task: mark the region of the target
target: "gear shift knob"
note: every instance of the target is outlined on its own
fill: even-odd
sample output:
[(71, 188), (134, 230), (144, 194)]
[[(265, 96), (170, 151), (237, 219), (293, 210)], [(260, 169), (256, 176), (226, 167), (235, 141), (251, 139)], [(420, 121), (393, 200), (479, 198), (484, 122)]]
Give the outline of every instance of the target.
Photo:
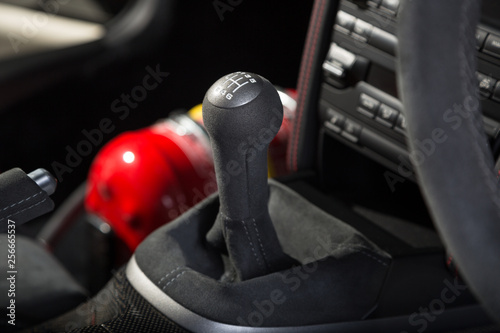
[(219, 192), (220, 204), (219, 213), (214, 225), (207, 236), (208, 242), (218, 248), (225, 248), (228, 254), (231, 269), (225, 271), (223, 278), (229, 281), (244, 280), (263, 275), (291, 266), (291, 258), (284, 254), (269, 214), (268, 207), (269, 190), (267, 176), (267, 152), (269, 144), (278, 132), (283, 119), (283, 107), (277, 92), (270, 82), (258, 75), (244, 72), (236, 72), (220, 78), (206, 93), (203, 103), (203, 118), (205, 127), (210, 135)]
[(213, 84), (206, 94), (203, 103), (203, 116), (204, 124), (211, 138), (220, 196), (221, 207), (220, 212), (227, 217), (234, 220), (240, 220), (257, 217), (267, 210), (268, 191), (267, 174), (267, 153), (269, 144), (278, 132), (283, 119), (283, 107), (278, 94), (276, 90), (270, 82), (258, 75), (245, 72), (236, 72), (223, 77)]

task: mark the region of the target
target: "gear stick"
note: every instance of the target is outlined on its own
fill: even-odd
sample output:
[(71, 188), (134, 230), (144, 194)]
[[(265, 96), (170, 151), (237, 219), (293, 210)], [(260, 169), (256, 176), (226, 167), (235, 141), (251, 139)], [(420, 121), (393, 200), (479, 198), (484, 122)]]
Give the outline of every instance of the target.
[(278, 132), (283, 118), (283, 108), (278, 93), (270, 82), (258, 75), (245, 72), (236, 72), (225, 76), (215, 82), (206, 94), (203, 103), (203, 121), (211, 139), (220, 198), (220, 210), (215, 224), (207, 236), (208, 242), (217, 247), (223, 247), (227, 250), (234, 277), (238, 280), (244, 280), (276, 271), (290, 265), (292, 261), (282, 250), (268, 211), (269, 188), (267, 178), (267, 152), (269, 144)]

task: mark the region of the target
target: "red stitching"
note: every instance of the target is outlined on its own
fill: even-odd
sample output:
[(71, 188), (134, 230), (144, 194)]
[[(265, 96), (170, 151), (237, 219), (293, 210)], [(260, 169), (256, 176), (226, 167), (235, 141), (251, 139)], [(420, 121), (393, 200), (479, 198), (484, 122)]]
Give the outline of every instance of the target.
[(316, 12), (320, 9), (319, 2), (320, 0), (315, 3), (315, 4), (311, 18), (311, 23), (307, 38), (305, 45), (305, 52), (303, 58), (299, 80), (299, 84), (298, 89), (300, 94), (299, 99), (301, 102), (297, 110), (297, 117), (295, 123), (293, 134), (293, 140), (291, 146), (291, 160), (292, 164), (291, 167), (292, 171), (297, 171), (297, 159), (298, 141), (300, 130), (300, 126), (302, 121), (303, 109), (303, 100), (304, 98), (302, 89), (304, 78), (304, 71), (306, 71), (312, 48), (309, 48), (315, 29), (315, 19), (317, 15)]
[[(292, 145), (292, 171), (297, 171), (298, 167), (298, 153), (297, 155), (298, 147), (298, 143), (304, 109), (305, 97), (307, 89), (303, 87), (307, 87), (309, 83), (315, 51), (317, 47), (317, 43), (326, 1), (317, 0), (314, 10), (315, 14), (319, 9), (319, 13), (311, 17), (312, 23), (310, 33), (308, 36), (306, 46), (306, 52), (303, 59), (303, 65), (300, 76), (298, 89), (300, 93), (299, 99), (300, 103), (297, 111), (298, 111), (296, 123), (294, 130), (294, 139)], [(311, 43), (312, 38), (312, 48), (309, 52), (308, 47)], [(315, 18), (319, 16), (320, 19), (315, 23)], [(305, 79), (303, 75), (306, 70)]]
[[(304, 55), (303, 53), (301, 64), (297, 90), (299, 94), (298, 101), (301, 97), (302, 93), (300, 89), (303, 85), (302, 83), (304, 76), (304, 72), (307, 66), (305, 65), (309, 56), (310, 50), (309, 45), (311, 41), (311, 36), (313, 29), (314, 20), (313, 20), (316, 16), (315, 14), (319, 7), (316, 2), (312, 10), (312, 13), (308, 31), (304, 48)], [(290, 141), (289, 150), (290, 156), (290, 171), (297, 171), (296, 164), (294, 158), (296, 154), (297, 146), (298, 132), (300, 132), (299, 123), (300, 125), (302, 115), (302, 111), (299, 104), (297, 111), (297, 115), (294, 121), (292, 133), (292, 137)]]

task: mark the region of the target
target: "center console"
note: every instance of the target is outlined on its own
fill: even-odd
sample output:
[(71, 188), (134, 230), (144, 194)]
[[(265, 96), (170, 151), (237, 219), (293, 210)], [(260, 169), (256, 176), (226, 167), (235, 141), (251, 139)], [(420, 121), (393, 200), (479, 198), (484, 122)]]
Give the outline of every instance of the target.
[[(398, 41), (396, 28), (398, 17), (399, 0), (341, 0), (336, 18), (329, 51), (322, 65), (323, 73), (320, 96), (319, 109), (322, 132), (326, 136), (339, 141), (384, 166), (393, 172), (393, 177), (416, 180), (411, 162), (418, 163), (432, 152), (433, 142), (420, 142), (415, 145), (420, 148), (410, 157), (407, 150), (406, 135), (406, 123), (396, 81), (396, 48)], [(500, 30), (492, 24), (491, 13), (498, 13), (498, 5), (491, 1), (484, 1), (482, 22), (479, 26), (476, 33), (478, 63), (477, 82), (479, 88), (483, 112), (484, 127), (489, 139), (495, 157), (499, 157), (496, 145), (500, 124)], [(450, 105), (444, 114), (444, 120), (454, 128), (459, 126), (466, 115), (467, 101), (460, 105)], [(428, 139), (440, 142), (439, 132), (436, 137)], [(325, 147), (324, 152), (330, 151)]]

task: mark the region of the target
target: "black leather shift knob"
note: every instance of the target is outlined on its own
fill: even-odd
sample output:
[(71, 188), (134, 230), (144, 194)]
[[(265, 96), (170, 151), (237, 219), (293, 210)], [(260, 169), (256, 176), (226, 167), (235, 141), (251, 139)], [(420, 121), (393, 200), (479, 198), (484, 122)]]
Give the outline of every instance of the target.
[(258, 75), (244, 72), (237, 72), (225, 76), (218, 80), (206, 93), (203, 103), (203, 118), (205, 126), (211, 138), (220, 196), (221, 208), (220, 212), (231, 219), (240, 220), (260, 216), (267, 208), (268, 191), (267, 174), (267, 153), (269, 144), (278, 132), (283, 118), (283, 107), (277, 92), (270, 82)]

